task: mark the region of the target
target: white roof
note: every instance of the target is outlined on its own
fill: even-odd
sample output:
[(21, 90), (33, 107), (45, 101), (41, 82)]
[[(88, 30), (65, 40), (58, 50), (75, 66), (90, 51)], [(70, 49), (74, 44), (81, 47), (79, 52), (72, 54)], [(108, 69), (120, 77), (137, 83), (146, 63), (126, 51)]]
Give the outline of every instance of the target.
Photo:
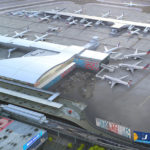
[(111, 26), (113, 28), (119, 29), (127, 25), (125, 24), (120, 23), (116, 23)]
[(63, 50), (64, 49), (68, 47), (68, 46), (61, 45), (57, 44), (51, 43), (40, 41), (36, 42), (32, 42), (32, 44), (30, 46), (34, 48), (41, 49), (50, 50), (51, 51), (62, 52)]
[(18, 46), (29, 47), (30, 47), (30, 45), (34, 42), (32, 41), (31, 41), (23, 39), (18, 38), (14, 38), (11, 43)]
[[(60, 15), (69, 16), (67, 17), (71, 16), (79, 18), (83, 18), (88, 19), (93, 21), (97, 21), (99, 20), (107, 22), (117, 23), (122, 24), (128, 25), (132, 25), (140, 27), (150, 27), (150, 24), (149, 23), (137, 22), (132, 21), (120, 20), (111, 18), (107, 18), (94, 16), (90, 16), (83, 14), (78, 14), (66, 12), (58, 12), (56, 13)], [(52, 14), (56, 14), (55, 12), (51, 11), (45, 11), (48, 13)]]
[(60, 53), (58, 54), (49, 56), (31, 57), (24, 57), (14, 58), (10, 59), (0, 60), (0, 76), (11, 79), (17, 80), (28, 83), (33, 84), (35, 84), (41, 76), (45, 74), (46, 72), (50, 70), (54, 67), (70, 59), (73, 55), (74, 54)]
[(0, 43), (11, 43), (11, 39), (12, 40), (15, 38), (3, 36), (0, 35)]
[(23, 39), (8, 37), (4, 36), (0, 36), (0, 43), (9, 44), (13, 44), (15, 47), (15, 44), (18, 48), (19, 46), (22, 47), (31, 48), (38, 49), (42, 49), (46, 50), (51, 51), (62, 53), (66, 53), (77, 54), (84, 50), (85, 48), (81, 46), (68, 46), (57, 44), (47, 42), (39, 41), (37, 42)]
[(103, 60), (107, 57), (108, 57), (109, 54), (99, 52), (90, 50), (85, 50), (84, 52), (80, 54), (81, 57), (85, 57), (90, 59)]

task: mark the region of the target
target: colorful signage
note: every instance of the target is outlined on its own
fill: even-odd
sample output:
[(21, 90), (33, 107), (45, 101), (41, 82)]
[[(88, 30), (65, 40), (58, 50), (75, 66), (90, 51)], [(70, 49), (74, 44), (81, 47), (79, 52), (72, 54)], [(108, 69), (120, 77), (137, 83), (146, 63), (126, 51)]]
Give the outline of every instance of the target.
[(2, 131), (4, 129), (13, 122), (13, 120), (5, 118), (0, 116), (0, 131)]
[(138, 142), (148, 144), (150, 144), (150, 133), (143, 132), (135, 131), (133, 133), (134, 142)]
[(79, 66), (86, 69), (98, 71), (99, 69), (99, 63), (97, 62), (87, 60), (79, 59), (74, 59), (74, 60), (78, 66)]
[(35, 136), (29, 141), (25, 144), (24, 143), (23, 150), (27, 150), (31, 145), (41, 137), (42, 137), (43, 133), (42, 130), (40, 133)]
[(119, 125), (115, 123), (109, 122), (108, 121), (97, 118), (96, 119), (96, 126), (103, 128), (107, 130), (126, 137), (129, 138), (131, 138), (131, 130), (129, 128)]

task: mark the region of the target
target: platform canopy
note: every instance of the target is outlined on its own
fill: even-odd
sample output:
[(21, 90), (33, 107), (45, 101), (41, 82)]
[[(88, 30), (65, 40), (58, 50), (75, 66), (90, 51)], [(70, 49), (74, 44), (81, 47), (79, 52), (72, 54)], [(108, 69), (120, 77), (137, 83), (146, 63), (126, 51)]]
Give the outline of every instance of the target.
[(35, 84), (38, 80), (40, 78), (46, 73), (58, 65), (63, 63), (67, 61), (73, 57), (73, 54), (69, 53), (59, 53), (59, 54), (47, 56), (29, 57), (23, 57), (0, 60), (0, 77), (6, 78), (11, 80), (15, 80), (31, 84)]

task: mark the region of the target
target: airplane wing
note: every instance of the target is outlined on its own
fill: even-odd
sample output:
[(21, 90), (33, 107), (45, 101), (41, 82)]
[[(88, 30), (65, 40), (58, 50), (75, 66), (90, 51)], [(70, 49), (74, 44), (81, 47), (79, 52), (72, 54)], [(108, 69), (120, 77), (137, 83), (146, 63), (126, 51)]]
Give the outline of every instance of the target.
[(108, 50), (106, 46), (104, 46), (105, 52), (109, 51)]
[(37, 39), (40, 38), (39, 36), (35, 35), (35, 36)]
[(112, 88), (115, 86), (116, 82), (112, 81), (111, 85), (111, 89)]
[(120, 80), (124, 79), (128, 77), (128, 75), (124, 76), (118, 79), (120, 79)]
[(143, 59), (143, 57), (139, 56), (134, 57), (136, 58)]
[(140, 61), (134, 64), (136, 66), (142, 62), (143, 61)]
[(138, 50), (137, 48), (134, 54), (138, 54)]
[(15, 34), (18, 35), (19, 33), (15, 31)]
[(129, 70), (130, 68), (131, 73), (134, 73), (134, 68), (133, 67), (131, 68), (130, 66)]

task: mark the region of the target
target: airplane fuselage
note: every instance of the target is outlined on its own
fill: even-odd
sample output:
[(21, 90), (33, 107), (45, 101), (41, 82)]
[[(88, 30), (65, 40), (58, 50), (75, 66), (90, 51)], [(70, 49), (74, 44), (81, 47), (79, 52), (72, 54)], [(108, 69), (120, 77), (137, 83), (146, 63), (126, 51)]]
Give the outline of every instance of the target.
[(128, 82), (126, 82), (120, 79), (108, 76), (109, 75), (105, 75), (104, 74), (103, 79), (107, 79), (110, 80), (111, 84), (112, 83), (114, 82), (115, 84), (113, 85), (117, 84), (121, 84), (129, 86)]
[(142, 57), (140, 56), (144, 56), (148, 54), (146, 53), (137, 53), (139, 54), (134, 54), (124, 55), (124, 57), (125, 59), (132, 58), (136, 59)]

